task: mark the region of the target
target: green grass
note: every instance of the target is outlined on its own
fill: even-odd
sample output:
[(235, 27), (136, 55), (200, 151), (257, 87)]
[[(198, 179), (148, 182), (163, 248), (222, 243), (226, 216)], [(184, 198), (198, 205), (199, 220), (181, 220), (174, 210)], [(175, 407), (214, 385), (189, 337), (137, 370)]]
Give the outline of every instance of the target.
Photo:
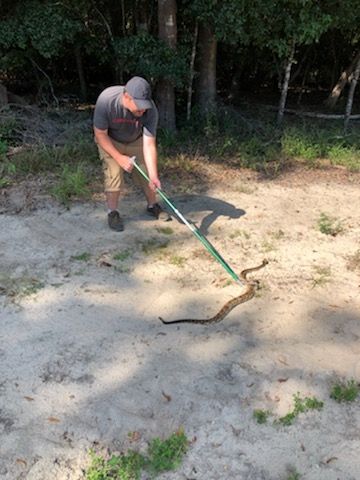
[(86, 480), (139, 480), (141, 475), (142, 469), (145, 464), (145, 458), (140, 454), (130, 450), (126, 455), (116, 456), (112, 456), (109, 460), (105, 460), (103, 457), (97, 456), (92, 450), (90, 454), (92, 462), (86, 473)]
[(253, 413), (253, 416), (256, 420), (258, 424), (263, 424), (267, 423), (268, 418), (271, 413), (268, 411), (260, 409), (256, 409)]
[(222, 163), (228, 162), (232, 165), (249, 168), (263, 172), (267, 175), (272, 176), (278, 175), (287, 166), (298, 162), (311, 168), (321, 168), (325, 165), (332, 165), (343, 166), (350, 171), (360, 171), (360, 140), (359, 129), (357, 125), (352, 125), (345, 136), (342, 123), (321, 121), (317, 119), (308, 119), (304, 120), (298, 117), (286, 117), (282, 131), (276, 128), (274, 115), (261, 109), (256, 110), (256, 106), (248, 107), (244, 105), (240, 111), (230, 107), (218, 106), (217, 114), (211, 112), (203, 118), (194, 111), (190, 122), (183, 125), (179, 122), (180, 129), (177, 135), (162, 141), (161, 135), (159, 138), (162, 149), (163, 156), (170, 156), (176, 151), (187, 152), (188, 157), (199, 156)]
[(83, 252), (83, 253), (76, 255), (71, 256), (71, 260), (80, 261), (86, 262), (90, 260), (91, 256), (91, 254), (87, 252)]
[(338, 384), (333, 385), (331, 390), (330, 397), (339, 403), (344, 402), (350, 402), (355, 401), (358, 396), (360, 392), (360, 386), (353, 379), (346, 382), (336, 383)]
[(179, 431), (171, 435), (168, 439), (162, 440), (158, 438), (153, 439), (150, 443), (148, 452), (149, 456), (147, 462), (147, 469), (154, 477), (163, 472), (177, 469), (181, 464), (183, 457), (187, 451), (189, 443), (183, 430), (181, 428)]
[(300, 480), (301, 478), (301, 474), (299, 473), (295, 470), (294, 470), (290, 472), (289, 471), (288, 477), (287, 475), (286, 480)]
[(140, 242), (141, 250), (142, 250), (144, 254), (149, 255), (153, 254), (157, 252), (162, 249), (165, 249), (168, 245), (169, 241), (160, 240), (153, 238)]
[(18, 299), (26, 297), (35, 294), (40, 290), (44, 288), (45, 286), (44, 282), (43, 282), (37, 278), (24, 274), (23, 276), (14, 278), (8, 274), (4, 274), (0, 272), (0, 292), (13, 299)]
[(286, 426), (292, 425), (295, 419), (302, 413), (307, 412), (311, 410), (319, 410), (323, 408), (324, 403), (318, 400), (314, 397), (309, 397), (301, 398), (298, 393), (293, 396), (294, 402), (294, 407), (289, 413), (284, 416), (279, 418), (276, 422)]
[(312, 288), (319, 287), (317, 286), (322, 286), (330, 282), (331, 278), (331, 268), (327, 266), (313, 266), (314, 272), (314, 276), (312, 280)]
[(251, 237), (251, 235), (245, 230), (236, 229), (236, 230), (232, 232), (229, 236), (230, 239), (233, 239), (238, 237), (242, 237), (246, 240), (249, 240)]
[(83, 165), (79, 164), (74, 167), (64, 165), (56, 185), (49, 192), (61, 203), (67, 206), (74, 197), (79, 198), (90, 198), (90, 191), (87, 185), (88, 183), (88, 179)]
[(170, 264), (174, 265), (178, 267), (183, 267), (186, 262), (186, 258), (178, 255), (171, 255), (169, 260)]
[(344, 229), (340, 220), (339, 221), (336, 217), (330, 216), (325, 213), (321, 213), (319, 218), (317, 222), (317, 225), (320, 232), (326, 235), (334, 236), (334, 237), (343, 232)]
[(93, 451), (90, 451), (91, 463), (90, 467), (86, 470), (86, 480), (140, 480), (143, 471), (148, 472), (152, 479), (164, 472), (175, 470), (181, 465), (184, 456), (188, 449), (189, 443), (183, 430), (179, 430), (166, 439), (155, 438), (150, 441), (147, 453), (143, 454), (130, 450), (126, 453), (117, 456), (113, 455), (107, 460), (101, 456), (96, 455)]
[[(161, 170), (178, 182), (177, 191), (191, 191), (193, 182), (206, 182), (206, 171), (200, 175), (195, 169), (198, 161), (211, 162), (238, 167), (244, 167), (259, 171), (268, 176), (276, 176), (289, 166), (299, 162), (303, 165), (313, 168), (322, 168), (324, 164), (342, 166), (352, 172), (360, 171), (360, 138), (358, 125), (352, 125), (345, 136), (342, 123), (336, 122), (324, 122), (314, 119), (303, 120), (297, 117), (286, 117), (282, 130), (276, 127), (275, 115), (253, 105), (251, 107), (243, 105), (240, 110), (231, 107), (218, 105), (217, 110), (202, 116), (194, 108), (190, 122), (178, 120), (179, 128), (176, 135), (164, 130), (159, 130), (159, 163)], [(2, 165), (7, 171), (0, 171), (0, 178), (6, 178), (1, 182), (4, 186), (30, 174), (36, 175), (50, 173), (60, 177), (65, 165), (73, 170), (79, 165), (84, 166), (87, 173), (87, 181), (98, 179), (101, 168), (96, 147), (87, 123), (88, 113), (80, 115), (73, 111), (59, 113), (48, 111), (39, 113), (44, 125), (49, 125), (50, 131), (45, 128), (44, 132), (30, 129), (34, 143), (26, 146), (17, 133), (29, 129), (29, 123), (22, 124), (22, 118), (8, 118), (0, 122), (0, 157)], [(80, 193), (67, 192), (65, 187), (58, 187), (54, 194), (59, 196), (61, 201), (67, 202)], [(11, 157), (6, 157), (8, 148), (16, 147), (16, 152), (12, 152)], [(192, 178), (191, 185), (186, 185), (185, 178)], [(56, 133), (53, 144), (51, 134)], [(55, 145), (60, 136), (61, 144)], [(85, 191), (81, 189), (81, 197)], [(179, 171), (181, 176), (179, 183)]]
[(160, 233), (164, 234), (165, 235), (170, 235), (174, 233), (174, 230), (170, 227), (159, 227), (155, 229)]
[(123, 262), (131, 256), (131, 252), (129, 249), (125, 249), (127, 250), (120, 251), (114, 254), (113, 257), (114, 260)]

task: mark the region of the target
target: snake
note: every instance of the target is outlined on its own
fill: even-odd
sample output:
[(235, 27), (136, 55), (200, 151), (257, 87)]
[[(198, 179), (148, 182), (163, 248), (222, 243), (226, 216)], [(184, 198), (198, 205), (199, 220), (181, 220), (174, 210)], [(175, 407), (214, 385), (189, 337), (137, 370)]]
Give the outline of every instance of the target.
[(180, 319), (168, 321), (165, 320), (161, 317), (159, 317), (162, 323), (167, 325), (172, 324), (184, 323), (205, 324), (212, 324), (220, 322), (237, 306), (248, 301), (254, 297), (257, 289), (258, 283), (255, 281), (251, 281), (247, 280), (247, 275), (252, 272), (259, 270), (266, 266), (268, 264), (268, 260), (264, 259), (262, 263), (258, 266), (242, 270), (239, 275), (239, 276), (243, 281), (246, 287), (245, 291), (240, 295), (229, 300), (213, 317), (206, 319)]

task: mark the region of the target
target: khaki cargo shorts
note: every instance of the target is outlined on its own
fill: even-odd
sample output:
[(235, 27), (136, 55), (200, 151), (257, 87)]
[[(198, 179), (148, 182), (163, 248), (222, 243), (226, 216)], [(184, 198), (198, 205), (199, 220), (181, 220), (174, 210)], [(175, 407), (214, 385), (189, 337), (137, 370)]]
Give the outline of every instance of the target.
[[(117, 162), (98, 145), (97, 144), (100, 158), (102, 161), (104, 177), (104, 182), (105, 192), (119, 192), (124, 182), (124, 171)], [(137, 163), (144, 167), (146, 172), (146, 170), (143, 153), (143, 141), (141, 137), (135, 141), (128, 144), (123, 144), (112, 139), (112, 142), (119, 152), (130, 157), (136, 156)], [(131, 175), (135, 183), (143, 189), (147, 187), (148, 183), (135, 168), (131, 174)]]

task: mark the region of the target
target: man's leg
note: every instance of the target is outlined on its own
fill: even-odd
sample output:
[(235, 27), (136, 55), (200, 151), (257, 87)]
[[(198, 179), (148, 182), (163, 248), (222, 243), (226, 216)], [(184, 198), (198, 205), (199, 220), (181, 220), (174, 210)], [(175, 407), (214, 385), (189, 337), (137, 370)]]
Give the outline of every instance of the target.
[(106, 201), (108, 210), (113, 211), (111, 210), (116, 210), (118, 209), (118, 205), (120, 194), (119, 190), (118, 192), (105, 192), (106, 197)]
[[(160, 212), (161, 214), (163, 210), (157, 202), (156, 192), (150, 188), (148, 183), (135, 168), (132, 173), (132, 176), (135, 183), (142, 188), (147, 201), (147, 212), (152, 216), (159, 218)], [(142, 168), (146, 171), (146, 167), (143, 152), (143, 141), (141, 137), (135, 141), (125, 146), (128, 148), (126, 152), (130, 157), (135, 156), (137, 161)]]
[(124, 227), (123, 220), (122, 220), (118, 211), (118, 205), (120, 194), (120, 190), (123, 180), (123, 173), (121, 168), (114, 159), (98, 146), (99, 154), (103, 164), (104, 181), (106, 201), (108, 212), (108, 224), (111, 229), (117, 231), (123, 231)]

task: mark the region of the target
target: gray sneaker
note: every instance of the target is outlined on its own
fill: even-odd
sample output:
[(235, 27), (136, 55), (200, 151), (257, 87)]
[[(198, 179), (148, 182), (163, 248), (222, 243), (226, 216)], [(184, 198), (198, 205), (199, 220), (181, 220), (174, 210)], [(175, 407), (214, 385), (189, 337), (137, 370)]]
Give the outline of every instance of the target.
[(119, 212), (116, 210), (112, 210), (108, 215), (108, 224), (110, 228), (111, 229), (115, 231), (119, 232), (124, 230), (124, 226), (122, 218), (121, 219)]

